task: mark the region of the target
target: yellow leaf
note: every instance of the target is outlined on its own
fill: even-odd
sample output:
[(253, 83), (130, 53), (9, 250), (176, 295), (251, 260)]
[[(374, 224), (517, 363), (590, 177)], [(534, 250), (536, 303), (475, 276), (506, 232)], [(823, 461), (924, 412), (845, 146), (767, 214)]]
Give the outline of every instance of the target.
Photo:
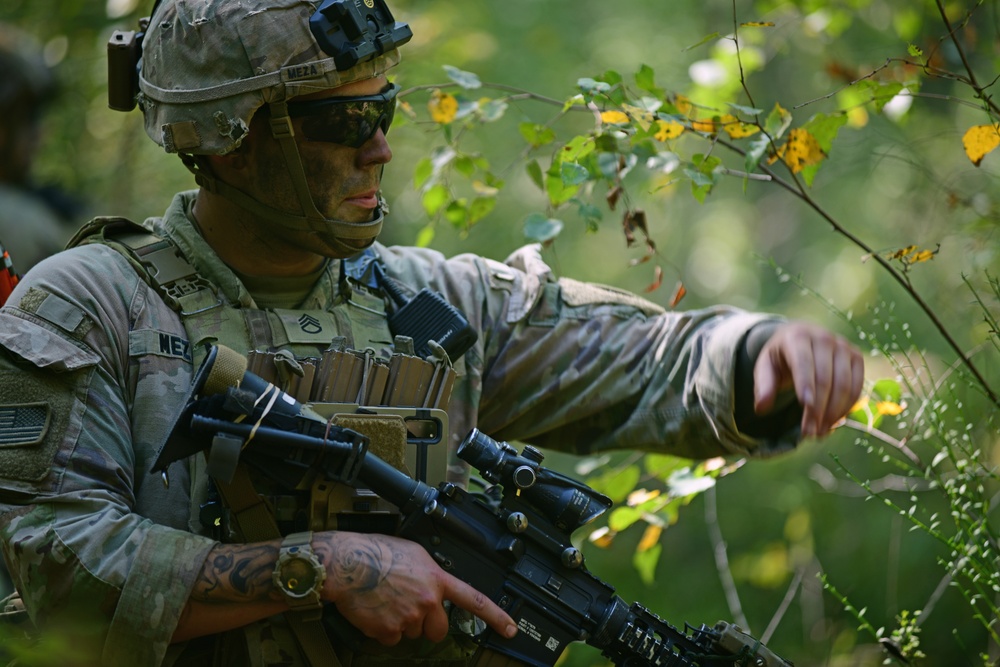
[(454, 119), (458, 110), (458, 101), (453, 95), (436, 90), (434, 90), (428, 103), (428, 108), (433, 121), (439, 124), (450, 124)]
[(897, 403), (890, 401), (881, 401), (876, 404), (876, 412), (881, 415), (896, 416), (903, 412), (903, 406)]
[(917, 253), (916, 252), (913, 256), (909, 257), (907, 261), (912, 264), (927, 261), (933, 258), (937, 253), (937, 251), (928, 250), (924, 250)]
[(663, 529), (659, 525), (648, 524), (636, 550), (641, 553), (647, 551), (656, 545), (659, 541)]
[(968, 129), (963, 137), (963, 144), (966, 154), (975, 166), (979, 166), (985, 156), (1000, 145), (1000, 124), (974, 126)]
[(788, 139), (781, 151), (781, 158), (789, 167), (793, 173), (798, 173), (806, 168), (820, 163), (826, 156), (815, 137), (805, 129), (797, 128), (790, 131)]
[(716, 123), (714, 119), (704, 119), (700, 120), (692, 120), (692, 129), (696, 131), (711, 134), (716, 133)]
[(626, 124), (630, 122), (629, 116), (620, 111), (606, 111), (601, 113), (601, 120), (603, 123), (614, 124)]
[(679, 112), (687, 116), (690, 116), (693, 110), (693, 106), (689, 99), (685, 96), (679, 94), (675, 96), (674, 105)]
[(726, 114), (719, 119), (722, 129), (733, 139), (738, 139), (747, 137), (755, 134), (761, 130), (758, 126), (748, 123), (744, 123), (731, 114)]
[(672, 121), (657, 120), (657, 125), (658, 129), (654, 136), (657, 141), (666, 141), (678, 137), (685, 131), (685, 127), (680, 123)]
[(903, 248), (897, 250), (891, 253), (887, 257), (887, 259), (900, 259), (916, 251), (917, 247), (916, 245), (910, 245)]

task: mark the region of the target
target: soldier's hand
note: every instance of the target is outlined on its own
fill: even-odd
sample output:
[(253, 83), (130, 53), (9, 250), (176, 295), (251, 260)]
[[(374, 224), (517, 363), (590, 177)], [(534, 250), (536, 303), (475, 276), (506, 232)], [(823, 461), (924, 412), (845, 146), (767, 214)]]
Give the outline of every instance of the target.
[(820, 437), (827, 434), (838, 420), (848, 413), (860, 394), (864, 376), (863, 355), (844, 338), (813, 324), (798, 322), (791, 322), (779, 326), (760, 352), (754, 367), (755, 409), (758, 414), (766, 414), (772, 407), (778, 393), (784, 389), (793, 388), (803, 409), (801, 428), (804, 437)]
[(444, 640), (449, 628), (448, 616), (442, 602), (446, 600), (472, 613), (504, 637), (512, 637), (516, 630), (513, 620), (486, 596), (440, 568), (421, 546), (411, 541), (384, 535), (340, 532), (326, 532), (314, 534), (313, 546), (328, 572), (323, 588), (323, 599), (334, 602), (341, 614), (364, 634), (386, 645), (395, 645), (404, 637), (411, 638), (424, 637), (434, 642)]

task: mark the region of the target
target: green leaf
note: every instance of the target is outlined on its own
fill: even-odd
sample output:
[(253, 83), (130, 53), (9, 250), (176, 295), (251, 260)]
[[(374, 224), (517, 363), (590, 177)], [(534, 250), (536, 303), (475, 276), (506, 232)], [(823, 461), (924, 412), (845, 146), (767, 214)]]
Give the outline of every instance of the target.
[(616, 532), (621, 532), (632, 526), (642, 518), (642, 511), (636, 508), (621, 506), (612, 510), (608, 517), (608, 525), (610, 529)]
[(545, 182), (546, 186), (546, 192), (552, 205), (558, 206), (570, 200), (579, 190), (579, 185), (567, 185), (562, 178), (561, 172), (554, 174), (550, 172), (546, 176)]
[(624, 80), (621, 74), (614, 70), (606, 70), (599, 78), (598, 76), (599, 81), (605, 82), (611, 86), (615, 86), (621, 84)]
[(468, 222), (468, 212), (466, 200), (463, 198), (452, 201), (445, 210), (445, 217), (454, 227), (462, 227)]
[(472, 157), (465, 155), (461, 155), (454, 160), (454, 169), (459, 173), (467, 177), (471, 177), (476, 171), (476, 166)]
[(896, 403), (900, 403), (902, 399), (902, 386), (896, 380), (890, 379), (883, 379), (877, 381), (874, 385), (872, 391), (873, 395), (884, 401), (890, 401)]
[(519, 125), (519, 131), (532, 147), (540, 147), (548, 144), (554, 141), (556, 137), (555, 132), (550, 128), (543, 125), (528, 122), (524, 122)]
[(430, 216), (435, 216), (445, 204), (449, 202), (451, 198), (448, 188), (441, 184), (433, 186), (426, 191), (422, 198), (422, 203), (426, 213)]
[(415, 189), (421, 189), (427, 182), (434, 173), (434, 166), (430, 158), (424, 158), (418, 162), (414, 170), (414, 185)]
[(530, 241), (538, 243), (543, 243), (551, 240), (557, 237), (563, 228), (563, 223), (561, 220), (549, 218), (542, 214), (538, 213), (532, 213), (525, 220), (523, 227), (525, 237)]
[(653, 69), (647, 65), (643, 64), (635, 76), (635, 80), (636, 84), (640, 89), (650, 93), (655, 97), (660, 98), (664, 97), (664, 93), (663, 89), (657, 87), (655, 83), (655, 73)]
[(418, 233), (415, 243), (416, 247), (426, 248), (430, 246), (435, 236), (435, 228), (431, 225), (425, 225)]
[(559, 159), (570, 162), (578, 161), (593, 152), (596, 148), (596, 142), (593, 136), (589, 135), (581, 135), (575, 137), (563, 147)]
[(915, 58), (919, 58), (923, 57), (923, 50), (916, 45), (912, 43), (908, 45), (908, 54)]
[(633, 553), (633, 564), (639, 574), (642, 581), (647, 585), (653, 585), (655, 582), (655, 572), (662, 553), (663, 545), (658, 543), (646, 551)]
[(497, 197), (475, 197), (468, 206), (468, 224), (474, 224), (485, 217), (494, 210), (497, 203)]
[(647, 472), (659, 479), (664, 480), (668, 479), (670, 475), (680, 470), (690, 467), (691, 463), (689, 459), (673, 456), (661, 454), (647, 454), (644, 458), (644, 465)]
[(450, 79), (465, 89), (475, 89), (480, 88), (482, 84), (479, 78), (476, 74), (462, 70), (446, 64), (443, 68)]
[(603, 474), (587, 477), (587, 484), (597, 491), (607, 496), (615, 503), (622, 503), (637, 485), (641, 475), (641, 471), (638, 466), (632, 465), (623, 469), (613, 468), (607, 469)]
[(544, 176), (540, 165), (537, 160), (531, 160), (526, 166), (526, 170), (531, 179), (539, 188), (539, 189), (545, 190), (544, 180)]
[(560, 177), (564, 185), (573, 186), (580, 185), (588, 180), (590, 176), (589, 172), (586, 168), (579, 164), (574, 162), (563, 162), (560, 166)]

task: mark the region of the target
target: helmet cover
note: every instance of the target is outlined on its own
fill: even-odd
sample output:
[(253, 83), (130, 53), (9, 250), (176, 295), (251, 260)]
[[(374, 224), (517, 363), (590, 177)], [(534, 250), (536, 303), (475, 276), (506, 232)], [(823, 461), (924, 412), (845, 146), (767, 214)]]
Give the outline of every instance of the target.
[(399, 50), (393, 49), (341, 72), (336, 69), (334, 59), (323, 52), (310, 30), (309, 23), (321, 0), (163, 0), (151, 18), (143, 40), (138, 101), (144, 114), (146, 133), (168, 152), (224, 155), (236, 149), (247, 134), (252, 116), (263, 104), (334, 88), (350, 82), (378, 77), (399, 62)]

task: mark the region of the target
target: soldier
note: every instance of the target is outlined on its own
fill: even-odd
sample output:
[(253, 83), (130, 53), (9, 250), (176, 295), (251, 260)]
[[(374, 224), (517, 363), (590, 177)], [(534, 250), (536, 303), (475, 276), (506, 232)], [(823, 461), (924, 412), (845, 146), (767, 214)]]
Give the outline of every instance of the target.
[[(471, 611), (502, 635), (517, 631), (508, 615), (491, 601), (443, 571), (420, 547), (386, 535), (348, 530), (303, 530), (301, 512), (314, 496), (251, 478), (254, 493), (231, 499), (221, 479), (208, 480), (201, 455), (174, 462), (166, 469), (169, 485), (149, 472), (187, 395), (207, 342), (258, 353), (296, 372), (328, 348), (374, 363), (403, 357), (412, 341), (390, 328), (396, 306), (385, 285), (409, 298), (425, 287), (443, 295), (478, 331), (477, 341), (453, 360), (437, 345), (425, 363), (452, 365), (457, 377), (447, 408), (453, 445), (475, 426), (494, 437), (584, 453), (625, 447), (695, 457), (732, 454), (764, 457), (793, 449), (801, 437), (822, 437), (845, 414), (861, 391), (862, 358), (845, 340), (818, 327), (724, 307), (672, 313), (630, 294), (554, 276), (530, 246), (502, 263), (469, 255), (448, 258), (428, 249), (384, 246), (376, 241), (387, 211), (379, 189), (397, 88), (386, 78), (410, 33), (379, 0), (366, 1), (371, 13), (357, 22), (358, 3), (335, 0), (161, 0), (142, 40), (138, 99), (149, 136), (193, 171), (200, 189), (177, 194), (164, 215), (138, 226), (112, 219), (95, 220), (72, 248), (24, 278), (0, 314), (0, 409), (17, 412), (21, 431), (0, 433), (0, 538), (24, 605), (41, 632), (72, 633), (76, 653), (106, 665), (368, 665), (465, 665), (474, 646), (450, 630), (446, 608)], [(309, 584), (296, 589), (281, 567), (293, 559), (306, 569)], [(261, 531), (241, 521), (260, 506), (269, 526)], [(464, 484), (470, 472), (457, 463), (447, 470), (449, 480)], [(322, 612), (320, 630), (299, 615), (301, 610)]]
[(70, 224), (79, 225), (81, 221), (73, 218), (79, 207), (69, 196), (52, 186), (41, 187), (32, 181), (33, 164), (41, 138), (41, 118), (45, 108), (56, 95), (56, 83), (52, 72), (42, 59), (40, 48), (30, 37), (11, 26), (0, 23), (0, 235), (8, 244), (9, 249), (18, 260), (19, 270), (26, 271), (44, 258), (61, 250), (72, 234)]

